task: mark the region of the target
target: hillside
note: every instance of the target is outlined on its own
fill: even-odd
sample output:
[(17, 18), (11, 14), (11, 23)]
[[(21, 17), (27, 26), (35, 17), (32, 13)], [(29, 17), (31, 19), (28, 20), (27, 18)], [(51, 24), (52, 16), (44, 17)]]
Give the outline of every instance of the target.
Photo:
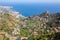
[(56, 39), (56, 40), (60, 39), (60, 35), (59, 37), (60, 33), (60, 13), (54, 13), (52, 14), (47, 11), (44, 12), (40, 14), (28, 17), (22, 16), (24, 15), (19, 14), (19, 12), (14, 11), (9, 8), (3, 7), (1, 8), (0, 6), (0, 39), (3, 40), (20, 40), (24, 39), (29, 40), (55, 40), (55, 38), (57, 35), (58, 34), (59, 34), (57, 38)]
[[(29, 27), (33, 30), (33, 35), (35, 35), (36, 40), (40, 39), (39, 40), (54, 40), (52, 39), (54, 36), (51, 36), (51, 35), (54, 35), (55, 33), (60, 33), (60, 16), (59, 15), (60, 15), (60, 13), (53, 13), (53, 14), (51, 14), (48, 11), (45, 11), (44, 13), (41, 14), (35, 15), (34, 16), (31, 16), (26, 19), (27, 21), (26, 21), (26, 26)], [(50, 34), (51, 38), (47, 38)], [(56, 40), (58, 40), (57, 38)], [(43, 36), (45, 36), (43, 37)], [(37, 34), (37, 35), (36, 34)], [(39, 35), (40, 34), (40, 35)], [(59, 37), (60, 37), (60, 36)], [(42, 38), (41, 37), (42, 37)], [(44, 38), (45, 38), (45, 39)], [(46, 38), (47, 38), (47, 39)]]
[[(19, 13), (10, 9), (6, 9), (6, 8), (0, 8), (0, 32), (2, 32), (1, 34), (3, 35), (4, 34), (4, 36), (6, 36), (7, 38), (3, 37), (4, 40), (8, 40), (8, 39), (11, 40), (12, 39), (12, 40), (16, 38), (14, 38), (15, 37), (14, 35), (15, 35), (16, 32), (17, 32), (17, 34), (21, 34), (19, 33), (20, 32), (20, 30), (18, 30), (18, 29), (20, 29), (20, 26), (25, 23), (23, 21), (19, 21), (22, 20), (21, 18), (25, 19), (26, 17), (23, 16), (19, 14)], [(17, 29), (17, 28), (19, 28)], [(7, 32), (5, 33), (5, 32)], [(2, 34), (2, 33), (4, 33)], [(18, 31), (17, 30), (18, 30)], [(7, 36), (6, 35), (7, 35)], [(9, 35), (10, 35), (10, 36)], [(11, 38), (10, 38), (11, 37)], [(13, 39), (12, 38), (13, 38)]]

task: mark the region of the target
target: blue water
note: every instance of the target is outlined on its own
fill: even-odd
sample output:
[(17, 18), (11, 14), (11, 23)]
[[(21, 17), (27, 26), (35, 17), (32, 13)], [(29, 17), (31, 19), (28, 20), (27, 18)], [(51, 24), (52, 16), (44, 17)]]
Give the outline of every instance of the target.
[(60, 5), (58, 4), (0, 4), (0, 5), (5, 6), (13, 6), (13, 10), (20, 12), (22, 15), (26, 16), (30, 16), (42, 13), (47, 10), (51, 13), (60, 12)]

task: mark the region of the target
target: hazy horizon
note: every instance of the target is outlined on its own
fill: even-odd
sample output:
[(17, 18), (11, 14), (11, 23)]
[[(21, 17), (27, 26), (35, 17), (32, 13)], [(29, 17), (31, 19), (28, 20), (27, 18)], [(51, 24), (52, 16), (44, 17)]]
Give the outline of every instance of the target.
[(30, 1), (26, 0), (25, 1), (23, 0), (7, 0), (9, 1), (5, 0), (0, 0), (0, 6), (12, 6), (13, 8), (13, 10), (17, 11), (23, 15), (26, 16), (30, 16), (42, 13), (47, 10), (48, 11), (51, 13), (58, 12), (60, 12), (60, 1), (58, 0), (48, 0), (50, 1), (46, 0), (41, 0), (43, 1), (39, 0), (28, 0)]

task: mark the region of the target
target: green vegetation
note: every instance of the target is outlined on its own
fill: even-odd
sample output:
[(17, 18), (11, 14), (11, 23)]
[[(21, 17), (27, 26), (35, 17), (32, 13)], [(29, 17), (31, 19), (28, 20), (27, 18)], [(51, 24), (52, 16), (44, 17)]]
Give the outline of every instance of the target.
[(21, 33), (20, 31), (21, 35), (22, 36), (27, 36), (31, 33), (27, 30), (21, 29)]
[[(4, 11), (5, 14), (0, 14), (0, 30), (6, 32), (9, 36), (14, 37), (16, 37), (18, 40), (22, 37), (27, 37), (27, 40), (52, 40), (53, 39), (54, 40), (56, 36), (57, 31), (58, 32), (60, 32), (60, 27), (59, 29), (60, 25), (60, 17), (59, 14), (60, 16), (59, 12), (58, 14), (51, 14), (51, 15), (48, 13), (47, 12), (42, 14), (30, 17), (26, 18), (28, 19), (19, 18), (21, 17), (17, 18), (15, 17), (17, 16), (11, 15), (6, 11), (7, 12)], [(4, 36), (4, 40), (9, 40), (9, 38), (5, 37)], [(6, 35), (5, 33), (4, 35)], [(18, 15), (19, 15), (19, 14), (18, 13)], [(23, 20), (24, 20), (24, 21), (23, 22)], [(28, 21), (25, 21), (26, 20)], [(32, 35), (31, 36), (31, 34), (32, 34)], [(60, 34), (60, 33), (59, 33), (59, 34)]]

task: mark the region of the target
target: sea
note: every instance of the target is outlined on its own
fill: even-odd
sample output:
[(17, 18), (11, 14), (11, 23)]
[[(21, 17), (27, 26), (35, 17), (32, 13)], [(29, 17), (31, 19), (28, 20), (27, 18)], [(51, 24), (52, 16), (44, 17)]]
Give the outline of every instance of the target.
[(35, 15), (40, 14), (46, 11), (49, 11), (49, 13), (55, 13), (60, 12), (60, 4), (8, 4), (2, 3), (4, 4), (0, 4), (0, 6), (12, 6), (13, 8), (12, 9), (18, 12), (24, 16), (26, 16), (26, 17)]

